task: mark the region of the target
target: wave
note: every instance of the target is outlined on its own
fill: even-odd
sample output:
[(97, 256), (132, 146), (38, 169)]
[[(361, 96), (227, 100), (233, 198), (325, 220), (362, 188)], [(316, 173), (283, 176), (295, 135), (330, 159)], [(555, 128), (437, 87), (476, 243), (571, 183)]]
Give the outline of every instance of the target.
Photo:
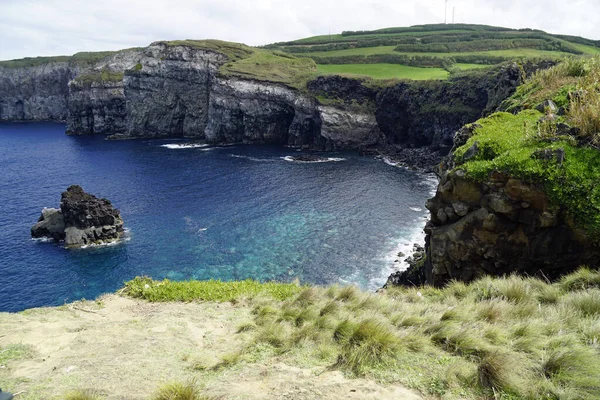
[(400, 166), (400, 163), (398, 162), (393, 161), (389, 158), (387, 157), (383, 157), (382, 160), (383, 160), (385, 164), (396, 167)]
[[(369, 283), (369, 289), (376, 290), (380, 288), (386, 283), (389, 276), (393, 273), (400, 271), (405, 271), (410, 266), (406, 261), (412, 254), (416, 245), (423, 246), (425, 242), (425, 233), (423, 230), (425, 224), (424, 220), (428, 219), (429, 212), (419, 209), (422, 214), (422, 218), (415, 220), (415, 224), (406, 235), (402, 235), (402, 237), (390, 242), (388, 250), (384, 251), (380, 259), (384, 266), (381, 271), (381, 275), (370, 280)], [(410, 208), (416, 212), (416, 208)]]
[(54, 242), (54, 239), (49, 237), (43, 237), (39, 238), (32, 238), (31, 240), (38, 243), (47, 243)]
[(416, 207), (409, 207), (409, 209), (416, 212), (420, 212), (423, 211), (422, 208)]
[(199, 148), (205, 148), (210, 146), (209, 144), (189, 143), (178, 144), (176, 143), (173, 143), (169, 144), (164, 144), (159, 147), (163, 147), (171, 149), (180, 149)]
[(315, 160), (307, 160), (309, 161), (295, 159), (294, 156), (286, 156), (280, 158), (284, 160), (284, 161), (300, 163), (318, 163), (335, 162), (339, 162), (347, 160), (344, 158), (339, 158), (331, 157)]
[(229, 156), (234, 158), (238, 158), (245, 159), (258, 162), (273, 162), (278, 160), (276, 159), (259, 158), (243, 155), (230, 154)]

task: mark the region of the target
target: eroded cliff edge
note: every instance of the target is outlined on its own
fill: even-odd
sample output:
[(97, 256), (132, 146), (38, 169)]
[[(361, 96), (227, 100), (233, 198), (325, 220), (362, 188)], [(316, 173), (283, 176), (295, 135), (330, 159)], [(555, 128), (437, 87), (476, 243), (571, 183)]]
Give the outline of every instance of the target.
[[(41, 120), (66, 120), (68, 134), (104, 134), (119, 138), (182, 137), (213, 143), (265, 143), (284, 144), (323, 150), (350, 149), (383, 151), (410, 165), (427, 167), (436, 163), (452, 146), (452, 133), (464, 124), (485, 115), (511, 94), (522, 80), (524, 69), (514, 64), (488, 71), (455, 77), (445, 82), (404, 82), (387, 88), (366, 80), (317, 75), (313, 61), (281, 53), (218, 41), (155, 42), (146, 48), (127, 50), (83, 62), (70, 59), (33, 65), (0, 66), (0, 120), (9, 121)], [(534, 70), (541, 65), (529, 65), (526, 70)]]
[(455, 147), (438, 171), (440, 181), (435, 196), (426, 203), (431, 215), (426, 227), (426, 259), (406, 272), (392, 275), (387, 284), (427, 284), (442, 286), (451, 280), (472, 281), (484, 275), (502, 276), (514, 273), (554, 280), (583, 266), (598, 267), (600, 260), (600, 152), (598, 146), (600, 135), (597, 113), (600, 96), (596, 86), (600, 75), (600, 65), (597, 59), (566, 60), (549, 70), (540, 71), (517, 90), (501, 107), (511, 112), (498, 112), (462, 128), (454, 137)]

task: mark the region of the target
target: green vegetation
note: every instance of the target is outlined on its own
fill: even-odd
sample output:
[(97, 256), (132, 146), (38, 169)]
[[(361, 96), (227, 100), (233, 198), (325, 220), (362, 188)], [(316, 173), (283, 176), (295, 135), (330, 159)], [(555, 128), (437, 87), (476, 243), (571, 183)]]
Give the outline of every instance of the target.
[(309, 58), (298, 58), (289, 54), (275, 51), (276, 52), (260, 49), (256, 49), (252, 55), (236, 62), (230, 62), (221, 67), (220, 72), (225, 76), (233, 76), (262, 81), (281, 83), (300, 89), (306, 88), (306, 83), (317, 75), (317, 67), (314, 61)]
[(439, 68), (423, 68), (413, 67), (395, 64), (350, 64), (332, 65), (319, 65), (317, 68), (319, 72), (326, 74), (347, 75), (368, 76), (377, 79), (407, 79), (418, 80), (441, 79), (447, 79), (449, 74), (446, 70)]
[(254, 53), (254, 48), (243, 44), (211, 39), (207, 40), (194, 40), (189, 39), (185, 40), (180, 40), (161, 42), (160, 43), (170, 46), (188, 46), (197, 49), (215, 52), (217, 53), (224, 54), (230, 61), (234, 61), (246, 58), (250, 56)]
[(155, 281), (147, 277), (138, 277), (126, 283), (122, 293), (135, 298), (142, 298), (153, 302), (176, 301), (215, 301), (222, 302), (235, 300), (244, 297), (254, 297), (260, 295), (271, 297), (279, 300), (283, 300), (293, 296), (303, 290), (303, 287), (293, 283), (289, 284), (272, 282), (268, 283), (262, 283), (252, 280), (225, 282), (212, 280), (208, 281), (195, 281), (179, 282), (167, 280)]
[(77, 82), (86, 85), (90, 85), (93, 83), (111, 83), (122, 82), (125, 73), (118, 71), (120, 72), (111, 71), (108, 69), (102, 69), (104, 70), (90, 72), (83, 74), (79, 75), (75, 80)]
[(18, 344), (14, 345), (9, 345), (5, 347), (0, 346), (0, 364), (5, 366), (11, 362), (19, 360), (33, 357), (35, 353), (33, 349), (29, 346)]
[[(199, 370), (214, 371), (249, 364), (275, 356), (277, 361), (303, 366), (319, 366), (341, 370), (350, 376), (359, 376), (387, 383), (396, 383), (419, 391), (428, 397), (450, 399), (483, 398), (510, 399), (594, 399), (600, 397), (600, 324), (600, 271), (585, 268), (552, 284), (537, 279), (513, 276), (502, 278), (487, 277), (469, 284), (453, 281), (445, 289), (423, 288), (396, 288), (377, 294), (363, 292), (354, 287), (298, 287), (294, 294), (277, 299), (273, 297), (257, 296), (250, 301), (243, 290), (238, 296), (229, 296), (232, 301), (246, 302), (254, 309), (252, 319), (239, 324), (238, 334), (243, 338), (241, 348), (234, 348), (214, 365), (202, 365)], [(162, 301), (179, 298), (193, 299), (189, 295), (199, 283), (191, 281), (179, 284), (165, 283), (182, 294), (159, 297)], [(139, 292), (138, 297), (156, 300), (152, 290)], [(159, 284), (144, 278), (133, 281), (154, 287)]]
[[(454, 64), (471, 64), (492, 65), (508, 61), (539, 59), (560, 59), (573, 55), (592, 55), (600, 53), (600, 42), (573, 36), (553, 35), (539, 30), (523, 29), (518, 30), (491, 26), (463, 24), (439, 24), (396, 28), (389, 28), (372, 31), (345, 32), (335, 35), (324, 35), (287, 42), (276, 43), (264, 47), (310, 57), (318, 64), (398, 64), (415, 67), (432, 67), (443, 68), (450, 72), (465, 68)], [(375, 68), (367, 70), (370, 76), (377, 78), (379, 71)]]
[[(600, 62), (598, 58), (568, 60), (549, 70), (538, 72), (509, 99), (504, 104), (505, 108), (512, 111), (524, 110), (515, 115), (507, 113), (497, 113), (477, 122), (480, 126), (466, 144), (454, 153), (460, 168), (465, 169), (470, 177), (483, 182), (492, 171), (503, 171), (532, 183), (540, 183), (553, 202), (566, 207), (576, 226), (583, 227), (593, 238), (600, 239), (600, 152), (595, 146), (600, 142), (600, 94), (596, 86), (600, 76)], [(544, 115), (538, 111), (530, 109), (551, 98), (556, 104), (565, 108), (565, 116)], [(477, 142), (477, 154), (464, 163), (462, 159), (465, 154)]]
[(114, 51), (107, 51), (103, 52), (83, 52), (77, 53), (72, 56), (63, 56), (26, 58), (14, 60), (0, 61), (0, 67), (11, 68), (16, 68), (33, 67), (55, 62), (63, 62), (71, 65), (86, 66), (91, 65), (105, 58), (118, 53)]

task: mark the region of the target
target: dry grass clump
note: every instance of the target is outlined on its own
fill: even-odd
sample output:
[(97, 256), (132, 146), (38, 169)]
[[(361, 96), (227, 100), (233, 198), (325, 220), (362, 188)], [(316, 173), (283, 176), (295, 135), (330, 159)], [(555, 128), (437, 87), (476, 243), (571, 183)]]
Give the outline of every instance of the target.
[(209, 400), (208, 397), (201, 395), (197, 385), (193, 382), (184, 383), (180, 382), (174, 382), (165, 385), (160, 388), (152, 398), (152, 400)]
[(101, 400), (102, 398), (98, 392), (94, 390), (88, 389), (81, 389), (75, 390), (70, 392), (65, 395), (64, 399), (67, 400)]

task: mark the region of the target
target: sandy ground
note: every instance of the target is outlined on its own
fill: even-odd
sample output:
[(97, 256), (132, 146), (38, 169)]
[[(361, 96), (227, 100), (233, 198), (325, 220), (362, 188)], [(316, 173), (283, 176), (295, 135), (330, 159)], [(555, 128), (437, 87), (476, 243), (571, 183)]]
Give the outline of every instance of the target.
[(16, 399), (59, 399), (72, 389), (93, 389), (107, 399), (149, 399), (161, 384), (177, 381), (195, 380), (211, 398), (221, 399), (421, 399), (418, 395), (402, 387), (381, 385), (364, 379), (346, 379), (341, 372), (318, 368), (300, 368), (285, 364), (275, 358), (253, 364), (244, 364), (215, 372), (199, 371), (193, 365), (214, 363), (223, 356), (242, 346), (243, 336), (235, 333), (240, 322), (251, 320), (250, 307), (225, 303), (167, 303), (155, 304), (108, 294), (96, 302), (80, 302), (60, 307), (29, 310), (18, 314), (0, 313), (0, 347), (15, 344), (29, 345), (35, 353), (26, 359), (10, 361), (0, 367), (0, 384), (16, 392), (23, 392)]

